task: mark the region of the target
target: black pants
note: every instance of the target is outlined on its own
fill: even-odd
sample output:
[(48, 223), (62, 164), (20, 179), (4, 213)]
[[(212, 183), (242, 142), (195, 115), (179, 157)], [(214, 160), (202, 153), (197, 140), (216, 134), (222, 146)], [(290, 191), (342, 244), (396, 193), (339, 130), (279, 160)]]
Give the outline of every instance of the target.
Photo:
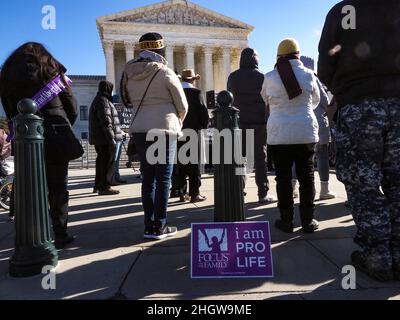
[(180, 185), (179, 187), (179, 166), (180, 165), (176, 164), (174, 166), (171, 183), (172, 184), (171, 189), (171, 196), (175, 196), (179, 195), (180, 191), (179, 190)]
[(269, 172), (275, 171), (275, 165), (274, 167), (272, 152), (270, 147), (267, 147), (267, 157), (268, 171), (271, 171)]
[(188, 164), (186, 165), (178, 164), (179, 186), (179, 191), (180, 195), (185, 195), (187, 192), (187, 176), (189, 179), (189, 196), (194, 197), (198, 196), (200, 194), (201, 180), (200, 166), (197, 164)]
[(254, 130), (254, 152), (255, 178), (258, 189), (258, 196), (261, 198), (265, 197), (268, 193), (269, 189), (268, 173), (267, 164), (267, 129), (266, 125), (257, 125), (241, 124), (240, 127), (243, 131), (242, 135), (243, 139), (242, 148), (243, 146), (243, 155), (246, 155), (246, 132), (243, 130)]
[(276, 171), (278, 203), (282, 219), (286, 221), (292, 221), (294, 216), (294, 206), (292, 180), (292, 170), (293, 164), (296, 164), (296, 170), (297, 176), (300, 186), (300, 212), (302, 224), (309, 223), (314, 217), (315, 184), (314, 183), (314, 164), (313, 160), (315, 151), (315, 144), (302, 145), (284, 145), (268, 146), (271, 148)]
[[(187, 178), (189, 178), (189, 196), (194, 197), (200, 195), (201, 179), (200, 165), (191, 163), (187, 164), (183, 164), (179, 163), (179, 158), (178, 163), (175, 167), (176, 174), (178, 186), (179, 195), (183, 195), (187, 194), (188, 187)], [(186, 142), (182, 141), (178, 141), (178, 154), (180, 149), (184, 146)], [(199, 154), (201, 152), (199, 147)], [(198, 162), (200, 164), (200, 158)]]
[(96, 172), (95, 187), (100, 191), (104, 191), (109, 189), (110, 185), (108, 177), (110, 173), (110, 171), (113, 167), (114, 157), (114, 153), (111, 146), (107, 145), (96, 145), (95, 147), (97, 155), (96, 164)]
[(50, 210), (50, 214), (52, 221), (54, 234), (56, 239), (61, 238), (67, 235), (68, 214), (69, 206), (68, 208), (69, 197), (69, 193), (67, 188), (68, 184), (68, 162), (60, 164), (56, 164), (47, 162), (46, 165), (46, 172), (48, 188), (48, 197)]
[[(46, 160), (46, 177), (48, 188), (49, 213), (52, 220), (52, 225), (55, 238), (61, 238), (67, 236), (68, 213), (69, 208), (68, 175), (68, 162), (59, 164), (50, 163)], [(9, 216), (14, 218), (14, 208), (15, 200), (19, 200), (14, 198), (14, 188), (11, 193), (10, 210)]]

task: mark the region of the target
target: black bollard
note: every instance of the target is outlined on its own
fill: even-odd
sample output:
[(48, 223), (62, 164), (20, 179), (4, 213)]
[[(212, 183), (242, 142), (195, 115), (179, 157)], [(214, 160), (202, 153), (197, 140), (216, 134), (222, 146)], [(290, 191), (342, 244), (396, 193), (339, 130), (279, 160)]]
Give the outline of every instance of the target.
[(15, 164), (14, 194), (15, 200), (15, 249), (14, 254), (10, 261), (10, 276), (15, 277), (28, 277), (41, 274), (44, 266), (51, 266), (56, 267), (58, 263), (58, 254), (52, 242), (50, 227), (50, 220), (48, 206), (46, 174), (44, 156), (43, 120), (35, 114), (37, 110), (37, 105), (33, 100), (25, 99), (19, 102), (18, 107), (19, 115), (13, 120), (15, 135), (13, 143)]
[[(229, 130), (232, 136), (232, 140), (221, 138), (220, 153), (220, 164), (215, 165), (214, 189), (215, 197), (215, 222), (240, 222), (245, 220), (244, 197), (244, 180), (242, 175), (244, 171), (244, 165), (235, 163), (234, 151), (241, 152), (241, 142), (234, 139), (234, 132), (240, 130), (238, 125), (239, 117), (239, 110), (232, 106), (234, 99), (232, 94), (228, 91), (223, 91), (218, 96), (217, 101), (219, 106), (214, 112), (216, 125), (216, 129), (220, 132), (225, 129)], [(231, 150), (233, 161), (228, 161), (225, 158), (225, 150)]]

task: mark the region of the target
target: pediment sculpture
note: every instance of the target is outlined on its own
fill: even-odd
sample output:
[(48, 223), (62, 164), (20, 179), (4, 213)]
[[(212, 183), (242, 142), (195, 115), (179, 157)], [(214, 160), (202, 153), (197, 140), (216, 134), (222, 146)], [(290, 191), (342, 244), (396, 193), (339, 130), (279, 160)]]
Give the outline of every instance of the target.
[(199, 26), (229, 28), (240, 28), (240, 27), (232, 23), (227, 22), (222, 19), (189, 7), (167, 7), (167, 8), (155, 10), (151, 10), (147, 12), (134, 14), (134, 15), (118, 18), (112, 21), (119, 22), (143, 23), (156, 24), (167, 24)]

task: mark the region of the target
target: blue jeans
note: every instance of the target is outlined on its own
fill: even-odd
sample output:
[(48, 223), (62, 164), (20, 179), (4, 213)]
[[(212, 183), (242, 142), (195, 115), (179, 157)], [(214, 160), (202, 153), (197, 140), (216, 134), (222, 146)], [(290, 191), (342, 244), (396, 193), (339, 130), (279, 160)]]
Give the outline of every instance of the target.
[(173, 169), (173, 165), (177, 148), (177, 143), (176, 138), (171, 137), (167, 137), (166, 150), (166, 155), (168, 155), (168, 159), (162, 163), (150, 164), (146, 155), (148, 148), (155, 142), (150, 142), (146, 141), (146, 133), (137, 133), (133, 135), (141, 164), (141, 172), (143, 176), (142, 187), (142, 200), (145, 216), (145, 227), (161, 227), (166, 224), (169, 195)]

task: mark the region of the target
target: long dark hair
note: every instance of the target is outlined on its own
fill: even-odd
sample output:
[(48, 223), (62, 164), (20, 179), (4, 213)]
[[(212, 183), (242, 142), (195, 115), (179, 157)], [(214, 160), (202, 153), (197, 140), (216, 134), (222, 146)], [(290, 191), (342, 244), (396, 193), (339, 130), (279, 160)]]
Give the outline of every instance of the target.
[(38, 90), (59, 74), (65, 74), (67, 70), (61, 63), (56, 60), (42, 44), (34, 42), (29, 42), (24, 44), (14, 51), (7, 59), (1, 68), (0, 77), (0, 96), (14, 93), (18, 90), (30, 91), (34, 94)]

